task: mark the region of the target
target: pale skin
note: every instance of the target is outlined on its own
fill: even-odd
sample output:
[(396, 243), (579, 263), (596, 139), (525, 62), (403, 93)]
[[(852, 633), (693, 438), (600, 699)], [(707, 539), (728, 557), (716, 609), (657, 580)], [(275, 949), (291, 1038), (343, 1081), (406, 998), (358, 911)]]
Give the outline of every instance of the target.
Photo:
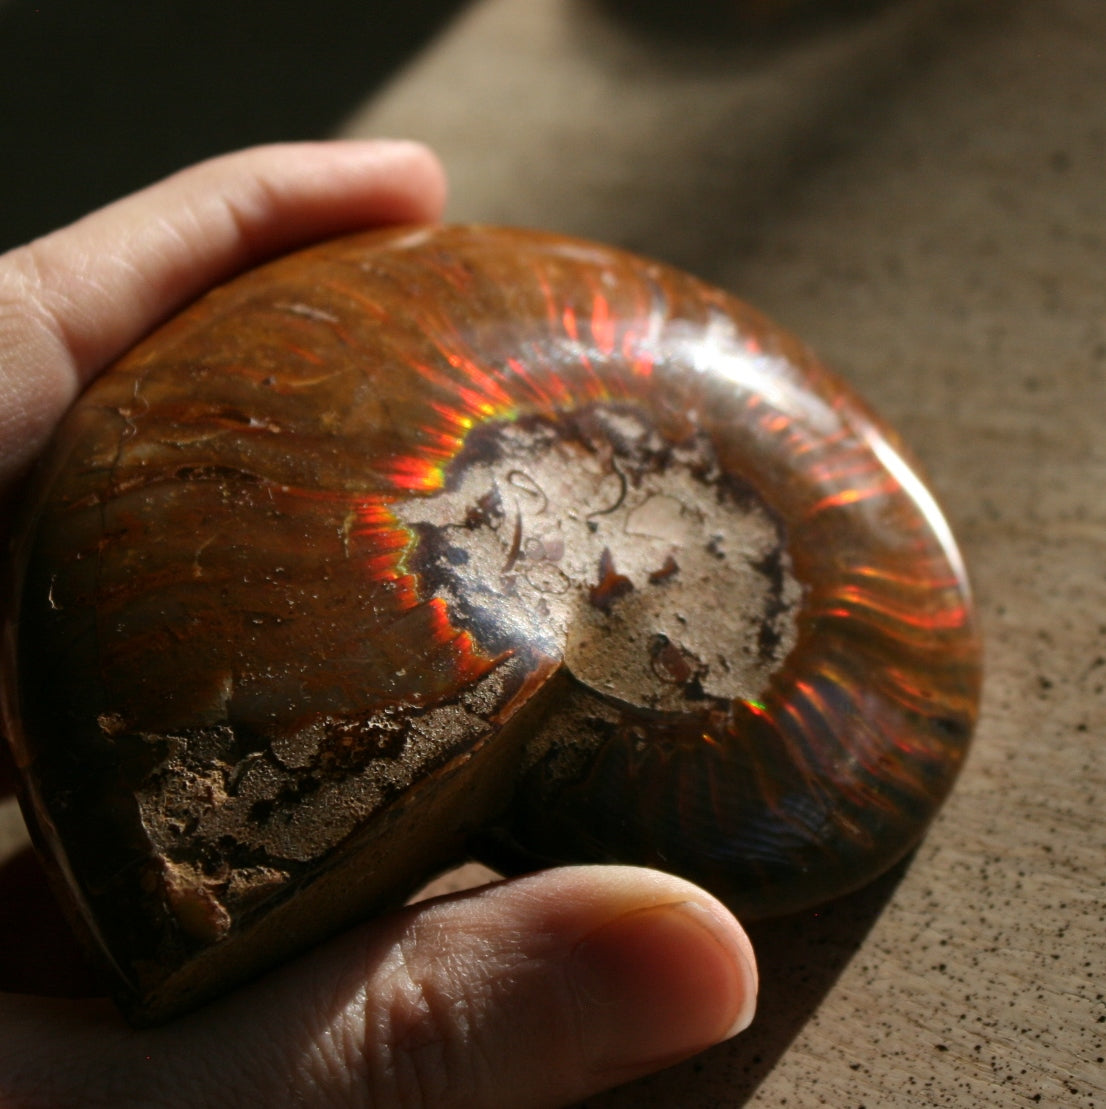
[[(740, 925), (716, 899), (685, 881), (655, 871), (623, 867), (581, 867), (549, 871), (422, 903), (360, 927), (201, 1010), (158, 1029), (133, 1031), (104, 998), (48, 998), (29, 993), (0, 993), (0, 1107), (248, 1106), (528, 1107), (565, 1105), (679, 1060), (741, 1031), (753, 1017), (757, 983), (752, 947)], [(17, 499), (20, 479), (81, 387), (155, 325), (211, 286), (263, 259), (325, 237), (376, 225), (438, 219), (444, 203), (444, 177), (434, 156), (414, 143), (353, 142), (261, 147), (203, 163), (0, 258), (0, 496)], [(0, 757), (0, 794), (10, 791), (10, 769)]]

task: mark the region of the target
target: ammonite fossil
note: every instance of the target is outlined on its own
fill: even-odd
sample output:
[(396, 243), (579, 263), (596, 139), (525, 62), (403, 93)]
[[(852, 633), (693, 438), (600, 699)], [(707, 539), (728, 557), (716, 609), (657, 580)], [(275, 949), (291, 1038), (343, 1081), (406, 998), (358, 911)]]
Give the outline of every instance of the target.
[(23, 778), (24, 806), (75, 922), (110, 973), (121, 1005), (136, 1020), (164, 1019), (407, 893), (429, 874), (470, 852), (509, 872), (553, 863), (615, 860), (667, 868), (705, 885), (746, 916), (785, 913), (859, 887), (908, 851), (947, 792), (964, 753), (978, 703), (979, 651), (962, 563), (938, 508), (886, 427), (802, 346), (735, 299), (689, 276), (605, 247), (543, 234), (489, 228), (394, 229), (329, 243), (266, 266), (213, 292), (152, 336), (99, 379), (68, 416), (38, 474), (16, 549), (14, 614), (7, 629), (6, 722)]

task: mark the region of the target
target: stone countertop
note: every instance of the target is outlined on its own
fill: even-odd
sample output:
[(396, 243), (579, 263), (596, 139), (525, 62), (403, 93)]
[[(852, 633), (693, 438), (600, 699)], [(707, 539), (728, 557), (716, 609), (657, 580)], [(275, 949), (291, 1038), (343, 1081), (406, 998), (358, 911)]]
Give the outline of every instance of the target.
[[(954, 794), (914, 857), (878, 885), (821, 910), (752, 930), (762, 966), (761, 1010), (750, 1032), (692, 1061), (588, 1102), (590, 1109), (759, 1106), (1106, 1106), (1106, 997), (1102, 938), (1106, 916), (1106, 766), (1106, 437), (1100, 425), (1106, 403), (1106, 6), (1099, 0), (853, 0), (845, 14), (743, 26), (726, 5), (670, 4), (679, 21), (663, 28), (665, 4), (585, 0), (481, 0), (466, 7), (421, 54), (347, 120), (344, 133), (417, 135), (438, 147), (453, 178), (452, 218), (540, 226), (618, 243), (683, 266), (740, 294), (801, 335), (898, 427), (932, 478), (972, 568), (987, 644), (984, 710), (973, 752)], [(0, 804), (0, 856), (23, 842), (12, 803)]]
[(888, 0), (777, 27), (696, 26), (695, 4), (678, 6), (680, 25), (660, 29), (660, 5), (604, 4), (594, 0), (485, 0), (468, 8), (409, 66), (347, 122), (346, 133), (416, 135), (439, 148), (453, 179), (451, 218), (547, 227), (617, 243), (681, 265), (740, 294), (801, 335), (900, 429), (928, 472), (966, 551), (987, 639), (984, 710), (973, 752), (953, 796), (914, 858), (878, 886), (822, 910), (753, 931), (762, 964), (761, 1012), (748, 1034), (658, 1076), (588, 1102), (589, 1107), (1106, 1105), (1106, 1003), (1103, 949), (1106, 890), (1106, 431), (1106, 7), (1097, 0)]

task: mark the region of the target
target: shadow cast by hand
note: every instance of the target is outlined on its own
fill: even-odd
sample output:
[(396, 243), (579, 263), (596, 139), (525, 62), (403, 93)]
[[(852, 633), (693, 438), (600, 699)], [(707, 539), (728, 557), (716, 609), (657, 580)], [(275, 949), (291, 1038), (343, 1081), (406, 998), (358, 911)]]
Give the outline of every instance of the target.
[(686, 0), (682, 4), (670, 0), (586, 0), (592, 7), (631, 36), (665, 51), (674, 44), (700, 44), (722, 49), (770, 43), (805, 37), (871, 12), (894, 0)]

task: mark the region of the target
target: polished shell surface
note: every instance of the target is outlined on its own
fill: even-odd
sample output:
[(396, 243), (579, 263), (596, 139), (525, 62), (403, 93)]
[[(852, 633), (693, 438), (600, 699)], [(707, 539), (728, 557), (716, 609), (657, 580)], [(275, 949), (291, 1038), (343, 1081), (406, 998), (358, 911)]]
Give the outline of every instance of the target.
[[(745, 915), (772, 915), (816, 903), (869, 881), (914, 845), (957, 774), (978, 708), (979, 648), (964, 571), (944, 518), (891, 432), (802, 346), (739, 301), (686, 275), (608, 248), (543, 234), (482, 227), (383, 231), (322, 245), (238, 278), (170, 322), (102, 377), (71, 412), (41, 470), (17, 553), (16, 615), (8, 630), (6, 717), (24, 782), (24, 804), (77, 923), (112, 970), (122, 1002), (139, 1018), (163, 1016), (403, 895), (430, 871), (472, 851), (508, 870), (552, 862), (623, 861), (671, 869), (708, 887)], [(259, 955), (230, 955), (241, 936)]]

